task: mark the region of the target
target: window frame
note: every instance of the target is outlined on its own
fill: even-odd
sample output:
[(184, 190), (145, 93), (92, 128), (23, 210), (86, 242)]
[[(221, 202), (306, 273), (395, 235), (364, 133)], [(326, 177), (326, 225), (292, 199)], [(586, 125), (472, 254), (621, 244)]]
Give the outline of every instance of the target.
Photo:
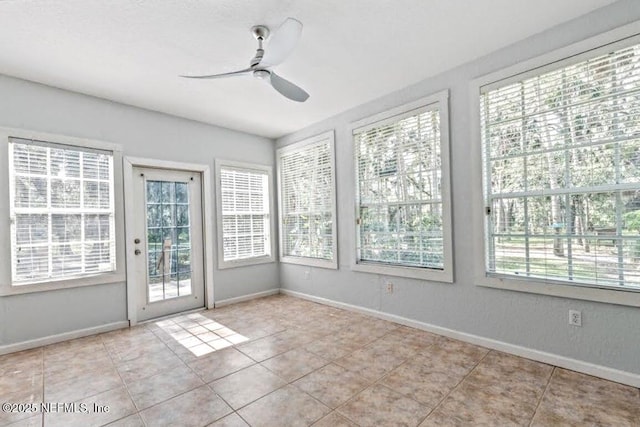
[(0, 296), (12, 295), (105, 284), (112, 283), (125, 282), (124, 223), (122, 167), (122, 149), (120, 145), (91, 139), (73, 137), (47, 133), (8, 128), (0, 128), (0, 169), (7, 172), (0, 174), (0, 200), (7, 200), (6, 208), (0, 210), (0, 221), (6, 224), (10, 224), (12, 211), (11, 178), (9, 151), (9, 138), (40, 141), (57, 145), (62, 145), (80, 149), (92, 149), (112, 152), (113, 157), (114, 219), (115, 257), (116, 269), (108, 272), (99, 272), (81, 275), (20, 282), (13, 283), (12, 275), (13, 263), (11, 236), (11, 226), (0, 227), (0, 253), (11, 261), (0, 264)]
[(485, 191), (484, 184), (484, 158), (482, 150), (480, 104), (481, 91), (519, 81), (589, 59), (608, 52), (640, 43), (640, 22), (635, 22), (607, 32), (576, 42), (522, 62), (487, 74), (471, 81), (469, 87), (471, 123), (471, 158), (476, 159), (471, 166), (475, 184), (472, 203), (473, 208), (474, 250), (474, 281), (477, 286), (592, 301), (640, 307), (640, 291), (632, 289), (618, 289), (586, 284), (575, 285), (566, 281), (529, 277), (517, 277), (488, 272), (486, 267), (489, 254), (487, 223), (484, 204)]
[[(351, 269), (355, 271), (449, 283), (454, 282), (451, 195), (450, 142), (449, 107), (449, 90), (444, 90), (434, 94), (351, 123), (349, 130), (353, 152), (354, 182), (354, 207), (352, 211), (352, 224), (354, 224), (353, 249), (351, 260)], [(441, 186), (443, 238), (443, 270), (437, 269), (399, 265), (390, 265), (379, 263), (358, 260), (358, 250), (360, 235), (360, 228), (357, 222), (359, 215), (360, 199), (358, 177), (358, 164), (356, 145), (354, 137), (355, 132), (364, 128), (380, 126), (385, 123), (397, 121), (404, 115), (423, 108), (428, 110), (438, 109), (440, 117), (440, 128)]]
[[(270, 263), (275, 262), (276, 245), (275, 238), (275, 228), (273, 174), (273, 169), (271, 166), (221, 159), (215, 159), (216, 214), (218, 265), (218, 269), (222, 270), (232, 268)], [(269, 241), (268, 246), (270, 253), (268, 255), (232, 260), (224, 260), (224, 245), (223, 224), (222, 201), (222, 191), (221, 172), (223, 168), (228, 168), (242, 170), (250, 172), (266, 173), (268, 184), (269, 216), (268, 220), (269, 228)]]
[[(278, 217), (279, 239), (279, 256), (280, 262), (300, 265), (312, 267), (317, 267), (331, 269), (338, 269), (337, 201), (336, 182), (335, 136), (333, 129), (285, 146), (276, 150), (277, 177), (278, 187)], [(289, 153), (303, 150), (307, 147), (324, 142), (328, 140), (330, 159), (332, 184), (331, 188), (332, 216), (332, 259), (328, 260), (319, 258), (293, 256), (284, 254), (284, 240), (283, 235), (284, 231), (283, 222), (284, 216), (282, 198), (282, 173), (281, 160), (283, 155)]]

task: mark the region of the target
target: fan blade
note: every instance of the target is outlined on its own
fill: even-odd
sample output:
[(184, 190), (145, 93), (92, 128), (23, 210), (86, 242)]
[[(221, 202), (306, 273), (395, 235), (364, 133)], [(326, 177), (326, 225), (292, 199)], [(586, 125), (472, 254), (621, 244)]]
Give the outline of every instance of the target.
[(264, 55), (259, 65), (262, 67), (270, 67), (281, 63), (294, 49), (300, 37), (302, 30), (302, 23), (293, 18), (287, 18), (268, 40)]
[(179, 76), (185, 78), (200, 79), (212, 79), (237, 76), (242, 75), (243, 75), (252, 71), (253, 71), (253, 68), (247, 68), (247, 69), (231, 72), (212, 75), (205, 75), (195, 76), (185, 75), (181, 75)]
[(271, 71), (270, 74), (270, 83), (274, 89), (284, 96), (294, 101), (300, 102), (304, 102), (309, 98), (309, 94), (298, 86), (279, 76), (275, 72)]

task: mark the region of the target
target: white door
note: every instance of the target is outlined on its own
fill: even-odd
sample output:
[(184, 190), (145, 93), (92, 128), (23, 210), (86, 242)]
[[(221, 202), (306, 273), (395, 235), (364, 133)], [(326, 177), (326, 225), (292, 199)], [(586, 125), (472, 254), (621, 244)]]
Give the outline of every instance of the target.
[(134, 235), (137, 285), (137, 319), (141, 321), (205, 306), (203, 270), (202, 194), (200, 173), (137, 167), (133, 170), (134, 175), (135, 231)]

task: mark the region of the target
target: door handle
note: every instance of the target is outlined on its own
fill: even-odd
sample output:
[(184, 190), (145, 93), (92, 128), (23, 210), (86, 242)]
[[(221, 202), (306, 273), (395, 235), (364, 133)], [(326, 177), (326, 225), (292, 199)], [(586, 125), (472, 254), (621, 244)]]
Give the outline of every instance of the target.
[(141, 254), (141, 250), (137, 249), (135, 249), (134, 253), (135, 255), (139, 255)]

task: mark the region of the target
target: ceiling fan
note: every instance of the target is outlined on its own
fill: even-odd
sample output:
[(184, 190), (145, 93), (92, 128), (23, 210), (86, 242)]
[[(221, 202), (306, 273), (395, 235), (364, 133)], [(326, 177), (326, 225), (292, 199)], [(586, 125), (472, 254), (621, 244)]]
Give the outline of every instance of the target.
[[(241, 70), (219, 74), (194, 76), (190, 75), (182, 75), (181, 77), (197, 79), (211, 79), (238, 76), (251, 74), (255, 77), (269, 83), (274, 89), (287, 98), (299, 102), (304, 102), (309, 98), (309, 94), (301, 88), (276, 74), (271, 68), (283, 62), (295, 48), (302, 31), (302, 24), (294, 18), (287, 18), (273, 34), (269, 40), (270, 31), (268, 27), (261, 25), (252, 27), (251, 32), (258, 42), (258, 46), (255, 56), (251, 59), (249, 67)], [(263, 49), (263, 43), (269, 38), (267, 49)]]

